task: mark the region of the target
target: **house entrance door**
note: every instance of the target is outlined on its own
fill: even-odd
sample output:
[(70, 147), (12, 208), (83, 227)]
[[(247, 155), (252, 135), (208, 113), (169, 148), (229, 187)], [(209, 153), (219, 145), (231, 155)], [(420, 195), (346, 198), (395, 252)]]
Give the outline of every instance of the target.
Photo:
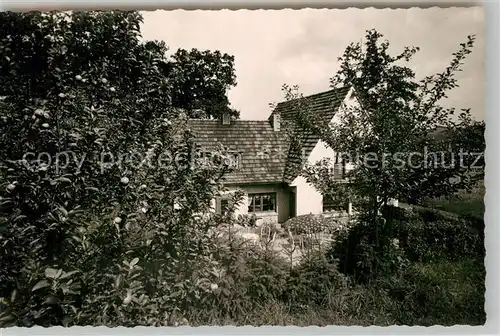
[(290, 191), (289, 195), (290, 195), (289, 205), (290, 213), (290, 218), (292, 218), (296, 216), (296, 188), (291, 188)]

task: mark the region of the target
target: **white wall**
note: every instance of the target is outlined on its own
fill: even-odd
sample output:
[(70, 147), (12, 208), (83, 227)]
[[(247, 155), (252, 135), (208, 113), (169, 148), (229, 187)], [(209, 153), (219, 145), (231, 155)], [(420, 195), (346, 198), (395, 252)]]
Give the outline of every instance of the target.
[(313, 186), (306, 182), (305, 178), (299, 175), (290, 185), (296, 187), (296, 215), (298, 216), (308, 214), (318, 214), (322, 212), (322, 196)]
[[(301, 176), (298, 176), (290, 185), (297, 187), (296, 205), (297, 203), (296, 216), (307, 214), (319, 214), (323, 212), (323, 198), (320, 192), (318, 191)], [(320, 140), (316, 145), (309, 156), (307, 162), (313, 164), (320, 160), (327, 158), (332, 159), (332, 163), (334, 162), (336, 153), (333, 149)], [(356, 103), (354, 99), (348, 99), (351, 95), (347, 93), (346, 97), (330, 123), (336, 123), (341, 114), (341, 110), (346, 106)], [(352, 165), (347, 165), (345, 169), (352, 169)]]
[[(290, 197), (289, 190), (279, 185), (260, 185), (262, 186), (252, 185), (254, 186), (231, 187), (227, 187), (228, 191), (224, 194), (229, 194), (233, 193), (237, 190), (243, 191), (244, 195), (242, 201), (235, 210), (235, 216), (248, 214), (248, 207), (249, 201), (248, 194), (269, 193), (276, 193), (276, 212), (259, 212), (255, 213), (256, 216), (266, 221), (275, 222), (284, 222), (289, 218), (290, 210), (289, 205)], [(216, 198), (212, 202), (213, 211), (217, 210)]]
[(357, 100), (354, 95), (354, 90), (351, 88), (344, 99), (335, 115), (334, 116), (331, 121), (330, 124), (334, 124), (340, 122), (344, 110), (350, 107), (353, 107), (359, 105), (358, 101)]
[[(321, 214), (323, 209), (322, 197), (321, 193), (308, 183), (304, 177), (298, 176), (291, 184), (292, 187), (296, 187), (296, 216), (307, 214)], [(327, 158), (333, 159), (335, 156), (335, 152), (329, 147), (325, 145), (323, 141), (318, 141), (308, 158), (307, 162), (312, 164), (322, 159)]]

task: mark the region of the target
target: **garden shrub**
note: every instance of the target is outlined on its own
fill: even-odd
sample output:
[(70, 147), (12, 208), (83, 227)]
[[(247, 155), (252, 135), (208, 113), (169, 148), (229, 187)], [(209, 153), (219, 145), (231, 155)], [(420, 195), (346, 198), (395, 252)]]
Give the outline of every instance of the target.
[(378, 279), (376, 285), (386, 293), (390, 301), (389, 309), (397, 324), (414, 325), (454, 325), (458, 321), (463, 321), (462, 324), (472, 324), (476, 325), (484, 323), (485, 319), (484, 308), (484, 282), (485, 270), (483, 265), (472, 260), (453, 262), (441, 260), (433, 263), (416, 263), (407, 268), (398, 276)]
[[(203, 304), (214, 308), (219, 316), (226, 316), (232, 319), (238, 318), (247, 312), (255, 309), (266, 302), (280, 298), (285, 284), (286, 275), (288, 270), (287, 265), (283, 259), (277, 256), (276, 252), (264, 250), (255, 244), (237, 236), (222, 235), (218, 237), (214, 245), (213, 258), (216, 262), (215, 271), (213, 272), (216, 276), (213, 280), (217, 287), (213, 294), (202, 299)], [(188, 307), (187, 311), (194, 311), (194, 314), (200, 314), (199, 310), (194, 305), (192, 310)]]
[(416, 207), (411, 210), (392, 207), (383, 208), (383, 217), (379, 220), (377, 225), (372, 225), (361, 217), (358, 223), (344, 235), (333, 247), (330, 251), (330, 255), (339, 259), (339, 266), (341, 271), (361, 280), (372, 278), (378, 274), (387, 275), (394, 274), (407, 265), (409, 260), (414, 261), (433, 261), (441, 259), (453, 260), (484, 257), (484, 234), (482, 230), (484, 222), (451, 214), (438, 210)]
[(326, 299), (331, 292), (340, 289), (345, 289), (348, 285), (348, 278), (338, 271), (338, 265), (336, 260), (330, 260), (326, 257), (324, 252), (317, 251), (312, 257), (305, 259), (300, 263), (291, 269), (284, 287), (282, 300), (287, 303), (294, 305), (298, 307), (302, 307), (313, 304), (320, 305), (324, 304)]
[(248, 227), (252, 228), (256, 226), (257, 218), (258, 217), (254, 214), (249, 215), (247, 214), (239, 214), (237, 217), (237, 224), (240, 225), (244, 227)]
[(406, 265), (407, 261), (405, 257), (404, 252), (399, 245), (399, 240), (395, 234), (394, 225), (395, 221), (387, 221), (380, 218), (374, 226), (368, 219), (360, 217), (355, 225), (340, 236), (329, 251), (328, 254), (330, 258), (335, 258), (339, 260), (339, 270), (343, 273), (351, 276), (360, 281), (367, 281), (380, 274), (390, 275), (396, 272)]
[(283, 228), (287, 230), (290, 230), (296, 234), (302, 234), (323, 232), (327, 231), (328, 227), (326, 219), (321, 216), (311, 214), (301, 215), (290, 219), (284, 223)]
[(467, 258), (482, 258), (484, 255), (484, 221), (472, 217), (460, 216), (433, 209), (417, 207), (412, 212), (406, 212), (406, 216), (400, 218), (402, 220), (396, 220), (395, 226), (402, 246), (405, 250), (408, 258), (417, 261), (426, 261), (435, 260), (443, 257), (452, 260)]
[(443, 257), (452, 260), (463, 258), (482, 258), (484, 255), (484, 220), (471, 216), (466, 216), (450, 213), (437, 209), (415, 206), (410, 210), (392, 207), (387, 207), (383, 212), (385, 217), (389, 220), (394, 220), (394, 229), (402, 247), (410, 260), (419, 261), (426, 261), (435, 260)]
[(382, 213), (383, 217), (387, 219), (388, 221), (395, 220), (402, 221), (406, 220), (412, 216), (412, 211), (408, 209), (401, 207), (389, 206), (389, 205), (382, 208)]
[[(5, 56), (0, 61), (0, 232), (0, 299), (5, 307), (0, 313), (0, 326), (65, 325), (171, 325), (179, 322), (187, 306), (198, 305), (212, 283), (212, 229), (220, 224), (220, 218), (210, 213), (210, 201), (222, 191), (220, 179), (227, 170), (223, 165), (203, 166), (196, 163), (197, 149), (184, 112), (172, 106), (172, 79), (164, 72), (166, 47), (160, 43), (141, 41), (139, 28), (142, 18), (137, 12), (100, 12), (2, 13), (0, 48)], [(217, 163), (225, 158), (224, 150), (214, 150), (213, 155)]]
[(290, 230), (294, 234), (308, 234), (323, 233), (336, 235), (345, 230), (349, 227), (350, 221), (333, 217), (328, 217), (321, 215), (308, 214), (294, 217), (290, 219), (283, 224), (283, 228), (286, 230)]
[(467, 221), (462, 219), (456, 220), (439, 220), (427, 222), (421, 220), (413, 220), (408, 223), (401, 223), (402, 229), (406, 241), (405, 248), (409, 257), (413, 260), (424, 261), (434, 260), (443, 257), (451, 260), (455, 260), (463, 258), (475, 258), (484, 256), (484, 241), (478, 231), (469, 225)]

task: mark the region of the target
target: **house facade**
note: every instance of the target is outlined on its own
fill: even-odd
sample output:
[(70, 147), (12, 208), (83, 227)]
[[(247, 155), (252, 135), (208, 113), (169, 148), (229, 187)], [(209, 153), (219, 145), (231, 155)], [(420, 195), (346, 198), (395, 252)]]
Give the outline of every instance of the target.
[[(254, 214), (259, 219), (270, 222), (282, 223), (293, 217), (308, 214), (318, 214), (331, 210), (321, 194), (299, 174), (304, 163), (314, 163), (325, 158), (338, 159), (338, 155), (321, 141), (319, 137), (305, 127), (301, 127), (297, 121), (298, 110), (302, 109), (319, 117), (318, 121), (328, 123), (335, 122), (335, 116), (340, 109), (355, 102), (350, 88), (340, 88), (278, 104), (267, 120), (232, 120), (227, 114), (221, 120), (191, 119), (189, 125), (196, 138), (197, 143), (202, 150), (209, 152), (221, 144), (233, 156), (233, 170), (224, 176), (223, 182), (228, 191), (226, 195), (214, 199), (212, 203), (214, 211), (222, 212), (227, 204), (230, 194), (238, 190), (244, 193), (243, 201), (237, 208), (235, 214)], [(351, 168), (348, 164), (336, 161), (334, 172), (341, 182), (344, 174)], [(347, 202), (340, 206), (340, 211), (351, 212), (351, 205)], [(307, 102), (307, 105), (300, 105), (301, 102)]]

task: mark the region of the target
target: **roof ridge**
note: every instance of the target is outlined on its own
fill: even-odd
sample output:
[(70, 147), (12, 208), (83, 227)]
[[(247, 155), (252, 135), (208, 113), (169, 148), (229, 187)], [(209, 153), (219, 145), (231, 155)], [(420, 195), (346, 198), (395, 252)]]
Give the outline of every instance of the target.
[(332, 89), (317, 93), (306, 96), (304, 96), (296, 98), (290, 100), (282, 101), (277, 104), (278, 105), (294, 101), (301, 99), (309, 98), (313, 98), (318, 96), (326, 94), (331, 92), (344, 90), (350, 88), (346, 86), (343, 87), (337, 88), (332, 88)]
[[(231, 124), (236, 123), (244, 123), (263, 124), (267, 124), (269, 123), (268, 119), (257, 120), (243, 119), (234, 119), (236, 120), (231, 120)], [(189, 121), (187, 122), (207, 122), (220, 123), (220, 120), (216, 119), (211, 119), (195, 118), (191, 118), (187, 120)]]

